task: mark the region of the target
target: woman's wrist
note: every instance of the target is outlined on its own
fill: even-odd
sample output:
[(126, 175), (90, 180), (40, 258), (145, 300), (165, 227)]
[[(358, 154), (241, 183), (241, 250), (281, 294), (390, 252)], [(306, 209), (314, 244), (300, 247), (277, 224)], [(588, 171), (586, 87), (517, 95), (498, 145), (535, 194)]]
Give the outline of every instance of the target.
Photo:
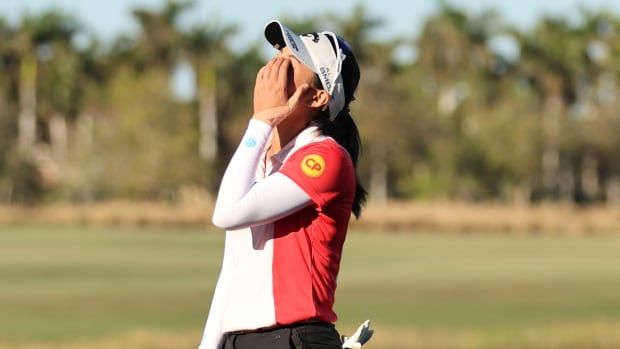
[(258, 129), (264, 132), (271, 132), (274, 126), (269, 120), (260, 119), (253, 116), (250, 120), (248, 127), (248, 129), (252, 128), (253, 129)]
[(276, 107), (274, 108), (267, 109), (259, 112), (255, 112), (252, 119), (262, 122), (269, 125), (269, 126), (274, 127), (286, 116), (285, 112), (286, 108), (284, 107)]
[(247, 129), (243, 137), (242, 142), (243, 145), (248, 148), (254, 148), (263, 150), (274, 127), (268, 123), (264, 121), (259, 119), (251, 118), (248, 125)]
[(268, 125), (268, 126), (272, 128), (275, 126), (272, 120), (270, 120), (258, 117), (255, 114), (251, 119), (250, 121), (253, 122), (257, 122)]

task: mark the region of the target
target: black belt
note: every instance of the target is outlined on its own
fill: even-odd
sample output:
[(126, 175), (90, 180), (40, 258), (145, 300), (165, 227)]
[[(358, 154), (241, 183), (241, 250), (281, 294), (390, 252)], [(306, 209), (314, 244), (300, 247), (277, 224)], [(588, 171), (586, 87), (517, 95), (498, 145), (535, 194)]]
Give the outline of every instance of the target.
[(334, 324), (314, 319), (289, 324), (273, 326), (250, 330), (233, 331), (225, 333), (223, 342), (219, 349), (296, 349), (309, 348), (308, 343), (318, 341), (322, 344), (324, 348), (337, 349), (341, 349), (342, 343)]
[(315, 319), (304, 320), (306, 321), (297, 322), (292, 324), (282, 325), (277, 325), (255, 329), (249, 330), (241, 330), (226, 332), (225, 335), (236, 335), (252, 333), (262, 333), (284, 328), (293, 328), (306, 325), (321, 325), (330, 327), (335, 328), (334, 324), (319, 320)]

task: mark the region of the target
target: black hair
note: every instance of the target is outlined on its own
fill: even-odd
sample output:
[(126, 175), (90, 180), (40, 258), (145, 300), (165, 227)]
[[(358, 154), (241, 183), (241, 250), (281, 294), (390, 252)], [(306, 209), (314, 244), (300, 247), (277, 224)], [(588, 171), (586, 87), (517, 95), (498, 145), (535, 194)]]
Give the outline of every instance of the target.
[[(357, 126), (350, 113), (350, 103), (355, 99), (354, 95), (360, 78), (360, 70), (355, 58), (349, 46), (342, 38), (338, 37), (338, 43), (346, 56), (342, 64), (341, 75), (343, 82), (345, 99), (344, 107), (332, 122), (330, 118), (329, 110), (322, 111), (313, 121), (323, 135), (331, 137), (347, 151), (352, 160), (355, 170), (356, 188), (352, 211), (356, 218), (360, 217), (362, 208), (365, 204), (367, 199), (367, 190), (361, 185), (357, 171), (357, 163), (362, 150), (361, 140)], [(322, 90), (322, 87), (319, 76), (315, 75), (314, 87)], [(328, 36), (332, 45), (335, 49), (336, 46), (331, 37)]]

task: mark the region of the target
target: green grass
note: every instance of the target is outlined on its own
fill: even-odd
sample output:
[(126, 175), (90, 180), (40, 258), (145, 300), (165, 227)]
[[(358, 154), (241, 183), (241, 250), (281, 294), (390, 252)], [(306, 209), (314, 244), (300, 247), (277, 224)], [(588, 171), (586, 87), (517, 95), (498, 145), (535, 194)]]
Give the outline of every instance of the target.
[[(605, 334), (606, 324), (612, 327), (620, 324), (620, 236), (563, 237), (541, 236), (408, 234), (382, 234), (352, 231), (347, 239), (339, 283), (336, 308), (340, 316), (339, 327), (349, 333), (359, 323), (369, 317), (384, 333), (416, 333), (419, 341), (427, 334), (433, 338), (462, 333), (487, 342), (500, 336), (509, 342), (537, 328), (583, 328), (583, 333)], [(103, 228), (71, 226), (0, 226), (0, 343), (11, 345), (34, 343), (60, 343), (78, 340), (96, 341), (140, 330), (171, 333), (177, 332), (190, 333), (199, 340), (222, 256), (223, 234), (214, 231), (198, 230)], [(377, 344), (386, 343), (378, 330)]]

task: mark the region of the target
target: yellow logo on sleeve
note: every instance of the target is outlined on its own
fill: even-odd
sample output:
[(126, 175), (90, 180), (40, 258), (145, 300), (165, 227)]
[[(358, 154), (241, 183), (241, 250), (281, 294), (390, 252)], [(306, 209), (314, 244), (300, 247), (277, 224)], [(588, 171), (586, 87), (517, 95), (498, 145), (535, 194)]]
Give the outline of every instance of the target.
[(321, 176), (325, 168), (325, 163), (324, 159), (321, 155), (315, 154), (311, 154), (304, 157), (301, 163), (301, 168), (303, 173), (310, 177), (315, 178)]

